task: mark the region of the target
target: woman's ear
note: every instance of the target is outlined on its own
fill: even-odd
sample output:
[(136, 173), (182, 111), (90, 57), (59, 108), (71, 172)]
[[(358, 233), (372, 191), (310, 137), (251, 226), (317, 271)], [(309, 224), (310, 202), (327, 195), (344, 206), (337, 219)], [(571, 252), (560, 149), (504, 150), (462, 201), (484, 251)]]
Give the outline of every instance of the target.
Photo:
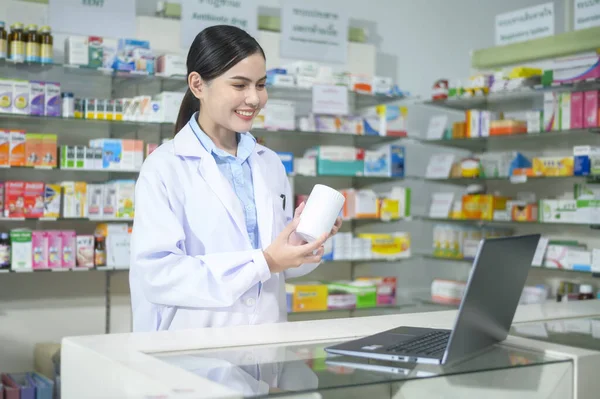
[(203, 96), (204, 87), (204, 83), (202, 79), (198, 73), (197, 72), (193, 72), (189, 74), (188, 79), (188, 85), (192, 93), (197, 99), (201, 99)]

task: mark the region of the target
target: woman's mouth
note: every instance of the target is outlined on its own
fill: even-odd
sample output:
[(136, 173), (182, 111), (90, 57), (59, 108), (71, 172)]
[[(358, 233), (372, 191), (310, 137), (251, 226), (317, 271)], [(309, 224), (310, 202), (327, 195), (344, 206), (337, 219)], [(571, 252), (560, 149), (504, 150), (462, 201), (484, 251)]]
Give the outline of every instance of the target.
[(255, 113), (255, 111), (249, 110), (251, 111), (245, 110), (235, 110), (236, 115), (240, 117), (242, 119), (246, 121), (252, 120)]

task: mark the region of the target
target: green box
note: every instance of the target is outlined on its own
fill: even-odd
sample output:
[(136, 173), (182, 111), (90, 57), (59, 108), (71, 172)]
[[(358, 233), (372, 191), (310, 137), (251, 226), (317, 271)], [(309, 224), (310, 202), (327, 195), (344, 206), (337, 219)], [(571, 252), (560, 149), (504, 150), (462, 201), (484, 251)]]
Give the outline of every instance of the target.
[(328, 291), (335, 291), (352, 294), (356, 295), (356, 309), (365, 308), (372, 308), (377, 306), (377, 286), (367, 281), (341, 281), (339, 282), (334, 282), (327, 284)]

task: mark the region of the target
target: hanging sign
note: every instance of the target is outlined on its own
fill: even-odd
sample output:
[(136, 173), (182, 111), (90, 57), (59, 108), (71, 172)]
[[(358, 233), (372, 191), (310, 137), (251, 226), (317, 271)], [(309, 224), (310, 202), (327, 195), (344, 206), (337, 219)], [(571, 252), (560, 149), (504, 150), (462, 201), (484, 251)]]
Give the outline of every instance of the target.
[(49, 0), (48, 7), (48, 22), (53, 32), (87, 36), (97, 36), (111, 38), (135, 38), (136, 24), (136, 0)]
[(500, 46), (554, 35), (555, 29), (554, 3), (550, 2), (544, 4), (497, 15), (495, 21), (495, 33), (496, 37), (495, 42), (497, 46)]
[(256, 0), (180, 0), (181, 6), (181, 45), (183, 49), (188, 49), (198, 34), (205, 28), (216, 25), (231, 25), (242, 29), (258, 40), (258, 8)]
[(348, 15), (345, 8), (333, 6), (324, 1), (314, 0), (282, 0), (281, 21), (280, 57), (287, 58), (336, 63), (346, 63), (348, 42)]
[(574, 0), (574, 29), (579, 30), (593, 27), (600, 26), (600, 0)]

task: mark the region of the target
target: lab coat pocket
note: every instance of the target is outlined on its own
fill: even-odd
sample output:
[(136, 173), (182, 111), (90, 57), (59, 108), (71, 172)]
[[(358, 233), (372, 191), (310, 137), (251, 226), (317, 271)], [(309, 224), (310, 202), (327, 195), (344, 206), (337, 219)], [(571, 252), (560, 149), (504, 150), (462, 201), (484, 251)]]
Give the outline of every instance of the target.
[(286, 200), (280, 196), (278, 195), (273, 197), (273, 221), (274, 225), (273, 232), (275, 238), (284, 228), (287, 224), (287, 220), (286, 213), (284, 206), (290, 206), (289, 202), (284, 204)]

